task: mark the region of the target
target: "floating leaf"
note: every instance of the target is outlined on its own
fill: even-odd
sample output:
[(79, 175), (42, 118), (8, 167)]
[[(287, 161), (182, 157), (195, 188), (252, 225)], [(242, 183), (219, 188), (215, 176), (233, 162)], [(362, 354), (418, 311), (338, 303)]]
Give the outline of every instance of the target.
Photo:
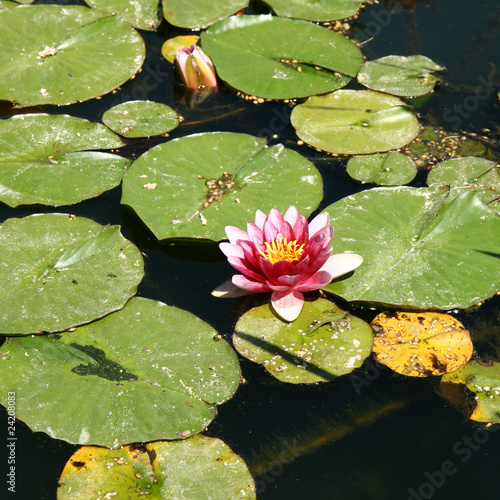
[(202, 29), (233, 14), (247, 7), (250, 0), (168, 0), (163, 2), (163, 13), (166, 20), (172, 25), (192, 29)]
[(364, 183), (369, 182), (387, 186), (392, 185), (402, 185), (411, 182), (417, 173), (417, 169), (413, 161), (405, 155), (398, 152), (389, 152), (391, 153), (369, 155), (357, 156), (350, 158), (347, 164), (346, 169), (347, 173), (353, 178)]
[(145, 57), (145, 44), (140, 34), (114, 16), (107, 17), (102, 11), (74, 5), (33, 5), (0, 11), (0, 30), (2, 34), (0, 41), (0, 98), (14, 102), (19, 106), (30, 106), (42, 104), (55, 104), (60, 105), (83, 101), (108, 93), (131, 78), (141, 67)]
[(273, 17), (269, 15), (248, 16), (235, 16), (214, 25), (201, 35), (203, 49), (212, 58), (219, 77), (234, 87), (248, 94), (266, 98), (279, 99), (302, 97), (331, 91), (345, 86), (357, 72), (363, 61), (362, 54), (356, 45), (338, 33), (305, 21)]
[(127, 24), (135, 28), (144, 30), (153, 31), (157, 28), (161, 20), (158, 14), (159, 8), (159, 0), (85, 0), (89, 6), (107, 13), (121, 17)]
[(388, 56), (372, 61), (366, 61), (361, 68), (357, 76), (357, 81), (370, 89), (404, 97), (414, 97), (424, 95), (433, 91), (435, 84), (441, 79), (433, 73), (446, 69), (428, 58), (420, 55), (406, 56)]
[(154, 499), (173, 498), (180, 500), (218, 500), (222, 498), (235, 499), (256, 499), (253, 479), (244, 461), (237, 455), (220, 439), (198, 435), (185, 440), (168, 442), (162, 441), (146, 444), (140, 447), (130, 446), (116, 450), (87, 446), (76, 451), (67, 463), (59, 481), (58, 500), (88, 500), (90, 496), (97, 498), (139, 498), (143, 495)]
[(0, 0), (0, 10), (2, 10), (12, 8), (17, 6), (20, 5), (16, 2), (8, 0)]
[(314, 301), (306, 301), (299, 317), (291, 323), (284, 322), (273, 314), (268, 304), (254, 308), (244, 314), (237, 322), (233, 336), (234, 347), (243, 356), (257, 363), (262, 364), (269, 373), (283, 382), (296, 383), (310, 383), (327, 381), (348, 373), (361, 366), (364, 360), (371, 352), (373, 337), (370, 326), (362, 320), (342, 310), (330, 301), (321, 298)]
[(265, 148), (265, 140), (244, 134), (216, 132), (191, 135), (157, 145), (134, 162), (124, 177), (122, 203), (131, 207), (158, 238), (204, 238), (218, 241), (226, 238), (224, 229), (227, 224), (243, 228), (248, 221), (253, 221), (257, 208), (267, 213), (274, 207), (284, 212), (293, 203), (303, 215), (307, 216), (317, 207), (322, 197), (322, 179), (314, 165), (299, 154), (280, 145)]
[(448, 186), (455, 188), (452, 192), (457, 195), (467, 190), (474, 190), (482, 200), (492, 208), (498, 211), (500, 208), (499, 202), (500, 194), (500, 167), (493, 162), (483, 158), (471, 157), (457, 158), (444, 161), (434, 166), (428, 175), (427, 182), (429, 186)]
[(441, 378), (441, 388), (443, 395), (454, 404), (461, 407), (467, 416), (472, 420), (482, 422), (500, 422), (500, 363), (495, 361), (483, 360), (473, 360), (461, 369), (445, 375)]
[(304, 19), (312, 21), (329, 21), (347, 18), (355, 15), (362, 5), (364, 0), (322, 0), (311, 2), (305, 2), (302, 0), (265, 0), (265, 3), (269, 5), (278, 16)]
[(116, 187), (121, 181), (130, 160), (113, 154), (87, 150), (119, 148), (124, 145), (120, 138), (100, 124), (67, 115), (19, 114), (0, 122), (0, 200), (12, 207), (24, 204), (64, 205), (73, 204), (99, 195), (103, 192)]
[[(58, 338), (37, 336), (8, 339), (0, 349), (0, 384), (4, 393), (0, 399), (5, 406), (8, 388), (17, 388), (17, 405), (16, 416), (35, 431), (44, 431), (53, 437), (73, 443), (103, 445), (116, 448), (125, 443), (184, 437), (199, 432), (207, 426), (216, 414), (215, 404), (224, 402), (232, 396), (239, 384), (240, 372), (237, 356), (225, 340), (219, 340), (214, 329), (191, 313), (156, 301), (140, 298), (132, 298), (123, 309), (73, 331), (61, 334)], [(81, 404), (85, 394), (85, 405)]]
[(196, 35), (187, 35), (183, 36), (179, 36), (169, 39), (162, 44), (161, 52), (163, 57), (173, 64), (174, 62), (177, 51), (185, 47), (189, 47), (198, 43), (200, 37)]
[(458, 320), (447, 314), (432, 312), (421, 312), (417, 313), (403, 312), (385, 312), (379, 314), (372, 322), (372, 327), (375, 333), (373, 349), (375, 359), (398, 373), (408, 376), (423, 377), (439, 375), (456, 370), (466, 364), (472, 356), (473, 348), (469, 333)]
[(474, 193), (467, 193), (450, 201), (447, 189), (401, 187), (397, 188), (377, 188), (346, 197), (324, 209), (331, 215), (331, 222), (335, 229), (335, 254), (349, 251), (362, 255), (365, 260), (349, 279), (339, 280), (327, 285), (325, 289), (350, 301), (364, 301), (401, 306), (411, 306), (423, 309), (434, 308), (440, 309), (465, 308), (494, 295), (498, 289), (500, 217), (481, 202)]
[(109, 109), (103, 114), (102, 119), (103, 123), (112, 130), (127, 138), (147, 137), (164, 134), (177, 127), (179, 123), (179, 116), (175, 110), (169, 106), (161, 103), (140, 100), (124, 102)]
[(386, 151), (402, 147), (414, 139), (419, 132), (419, 124), (410, 107), (395, 97), (370, 91), (340, 90), (323, 96), (313, 96), (304, 103), (294, 107), (291, 116), (291, 121), (299, 137), (305, 142), (317, 148), (336, 154), (366, 154)]
[(121, 308), (135, 292), (143, 276), (143, 260), (139, 250), (121, 235), (119, 226), (103, 226), (89, 219), (61, 214), (38, 214), (19, 219), (9, 219), (0, 226), (0, 252), (3, 256), (0, 268), (0, 334), (20, 334), (61, 331), (76, 325), (87, 322)]

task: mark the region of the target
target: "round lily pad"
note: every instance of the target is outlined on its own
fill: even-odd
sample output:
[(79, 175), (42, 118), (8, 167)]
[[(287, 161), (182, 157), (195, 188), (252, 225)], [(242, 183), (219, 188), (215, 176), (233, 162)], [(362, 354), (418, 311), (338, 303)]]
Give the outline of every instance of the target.
[(15, 7), (19, 5), (19, 3), (13, 1), (7, 0), (0, 0), (0, 10), (8, 9), (11, 8)]
[(124, 177), (122, 203), (131, 207), (158, 238), (201, 238), (219, 241), (226, 238), (224, 229), (227, 224), (244, 228), (247, 222), (254, 220), (256, 210), (267, 212), (274, 208), (284, 212), (291, 205), (295, 205), (301, 214), (308, 216), (320, 203), (323, 193), (321, 176), (313, 164), (297, 153), (281, 145), (265, 148), (265, 139), (242, 134), (217, 132), (191, 135), (157, 145), (134, 162)]
[(372, 330), (366, 322), (342, 310), (330, 301), (321, 298), (314, 301), (306, 301), (300, 316), (290, 324), (276, 317), (267, 304), (252, 309), (244, 314), (237, 322), (233, 336), (234, 347), (243, 356), (257, 363), (262, 364), (268, 372), (279, 380), (290, 383), (310, 383), (330, 381), (341, 375), (346, 374), (361, 366), (365, 358), (369, 356), (372, 348), (373, 339)]
[(73, 326), (93, 320), (123, 307), (129, 298), (134, 295), (143, 276), (143, 260), (139, 249), (121, 235), (119, 226), (103, 226), (89, 219), (56, 213), (52, 214), (38, 214), (19, 219), (15, 218), (6, 220), (0, 227), (0, 252), (3, 256), (0, 268), (0, 334), (21, 334), (62, 331)]
[(219, 77), (233, 87), (248, 94), (265, 98), (280, 99), (304, 97), (327, 92), (343, 87), (355, 76), (363, 61), (363, 56), (355, 44), (341, 35), (325, 28), (302, 20), (280, 18), (268, 15), (248, 16), (235, 16), (214, 25), (201, 35), (202, 47), (212, 59)]
[(469, 362), (465, 367), (453, 372), (442, 376), (441, 383), (442, 394), (454, 404), (461, 407), (465, 414), (472, 420), (480, 422), (500, 422), (500, 363), (495, 361), (477, 359)]
[(176, 111), (169, 106), (164, 104), (150, 101), (130, 101), (120, 104), (109, 109), (103, 114), (102, 121), (107, 127), (121, 135), (128, 138), (147, 137), (164, 134), (177, 127), (179, 123), (179, 117)]
[(107, 13), (120, 17), (129, 25), (135, 28), (150, 31), (154, 31), (158, 26), (161, 20), (159, 16), (159, 0), (85, 0), (89, 6)]
[(359, 10), (365, 0), (319, 0), (312, 2), (305, 2), (302, 0), (265, 0), (265, 3), (269, 5), (278, 16), (303, 19), (313, 21), (329, 21), (347, 18), (355, 15)]
[(412, 97), (421, 96), (432, 92), (436, 84), (441, 79), (433, 73), (446, 69), (423, 55), (414, 55), (412, 56), (388, 56), (372, 61), (366, 61), (361, 68), (357, 76), (358, 82), (371, 89), (403, 97)]
[(500, 205), (498, 202), (500, 195), (500, 166), (496, 165), (495, 162), (482, 158), (476, 157), (465, 157), (461, 158), (456, 158), (444, 161), (435, 165), (429, 173), (427, 179), (428, 186), (451, 186), (453, 193), (457, 195), (467, 190), (472, 190), (476, 192), (481, 199), (493, 209), (500, 211)]
[(86, 100), (108, 93), (131, 78), (142, 66), (145, 56), (145, 44), (139, 33), (114, 16), (108, 16), (100, 10), (74, 5), (30, 5), (0, 11), (0, 30), (2, 34), (0, 41), (0, 99), (12, 101), (19, 106), (29, 106), (45, 104), (63, 105)]
[(64, 205), (73, 204), (99, 195), (103, 192), (116, 187), (121, 181), (130, 160), (114, 154), (91, 150), (119, 148), (124, 145), (120, 138), (101, 124), (66, 115), (28, 114), (20, 114), (5, 120), (0, 120), (0, 200), (12, 207), (24, 204)]
[(305, 103), (295, 106), (291, 115), (291, 122), (301, 140), (317, 148), (336, 154), (366, 154), (386, 151), (402, 147), (414, 139), (419, 131), (419, 124), (410, 107), (395, 97), (371, 91), (340, 90), (326, 95), (310, 97)]
[(168, 2), (163, 2), (163, 13), (166, 20), (172, 25), (192, 29), (203, 29), (247, 7), (250, 0), (168, 0)]
[[(43, 431), (55, 438), (82, 444), (97, 444), (115, 448), (126, 443), (187, 437), (204, 429), (216, 415), (215, 404), (224, 402), (233, 395), (239, 385), (240, 371), (238, 357), (226, 341), (220, 340), (213, 328), (189, 312), (148, 299), (132, 298), (124, 308), (97, 321), (56, 337), (34, 336), (8, 339), (0, 349), (0, 384), (3, 394), (0, 399), (6, 404), (8, 387), (17, 389), (17, 417), (35, 431)], [(85, 394), (85, 405), (81, 404)]]
[(469, 333), (460, 322), (450, 315), (434, 312), (421, 312), (417, 313), (403, 312), (385, 312), (379, 314), (372, 322), (372, 327), (375, 333), (373, 349), (376, 360), (402, 375), (421, 377), (441, 375), (458, 369), (465, 365), (471, 358), (473, 351), (473, 346)]
[(74, 453), (67, 463), (60, 477), (57, 500), (87, 500), (91, 496), (97, 498), (139, 498), (145, 494), (147, 498), (187, 500), (255, 499), (255, 487), (253, 479), (244, 461), (237, 455), (220, 439), (198, 435), (182, 441), (162, 441), (146, 444), (140, 447), (130, 446), (115, 450), (89, 446), (82, 447)]
[(338, 279), (324, 288), (351, 301), (363, 301), (398, 306), (443, 309), (466, 308), (494, 295), (498, 289), (498, 243), (500, 236), (500, 216), (483, 204), (474, 193), (470, 192), (452, 199), (447, 189), (398, 187), (394, 188), (376, 188), (344, 198), (324, 209), (331, 215), (331, 223), (335, 229), (335, 254), (348, 251), (361, 255), (364, 259), (363, 264), (348, 279)]
[(371, 182), (380, 185), (390, 186), (391, 185), (403, 185), (412, 181), (417, 172), (416, 166), (412, 160), (405, 155), (398, 152), (390, 152), (390, 153), (356, 156), (349, 159), (346, 168), (347, 173), (353, 178), (363, 183)]

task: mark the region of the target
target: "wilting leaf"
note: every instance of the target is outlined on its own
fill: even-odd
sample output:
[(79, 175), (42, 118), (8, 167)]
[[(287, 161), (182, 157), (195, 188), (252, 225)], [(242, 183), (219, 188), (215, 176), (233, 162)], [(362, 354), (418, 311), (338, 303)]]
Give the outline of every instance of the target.
[(61, 331), (76, 325), (90, 321), (123, 307), (127, 300), (134, 295), (143, 276), (143, 260), (139, 249), (121, 235), (119, 226), (103, 226), (89, 219), (61, 214), (39, 214), (21, 218), (8, 219), (0, 227), (0, 252), (3, 256), (0, 268), (0, 334), (20, 334)]
[(444, 396), (454, 404), (462, 408), (467, 417), (473, 420), (481, 422), (500, 422), (500, 363), (496, 361), (482, 360), (473, 360), (461, 369), (445, 375), (441, 378), (441, 389)]
[(398, 152), (392, 152), (381, 154), (355, 156), (349, 159), (346, 168), (347, 173), (353, 178), (364, 183), (369, 182), (387, 186), (392, 185), (402, 185), (411, 182), (417, 173), (417, 169), (413, 161), (408, 157)]
[(398, 373), (409, 376), (424, 377), (434, 375), (439, 375), (456, 370), (466, 364), (472, 356), (473, 348), (469, 333), (460, 322), (450, 315), (434, 312), (421, 312), (417, 313), (403, 312), (385, 312), (379, 314), (372, 322), (372, 327), (375, 333), (373, 349), (375, 359)]
[(424, 95), (433, 91), (435, 84), (441, 79), (433, 74), (438, 71), (443, 71), (445, 68), (435, 63), (427, 57), (419, 55), (405, 57), (401, 56), (389, 56), (371, 61), (366, 61), (361, 68), (357, 76), (358, 82), (373, 90), (384, 92), (398, 96), (407, 97), (414, 97)]
[(370, 91), (341, 90), (322, 96), (313, 96), (304, 103), (295, 106), (291, 116), (291, 121), (299, 137), (305, 142), (315, 147), (332, 153), (343, 154), (366, 154), (386, 151), (404, 146), (417, 136), (419, 129), (419, 124), (410, 107), (395, 97)]
[(124, 145), (120, 138), (100, 124), (67, 115), (20, 114), (5, 120), (0, 120), (0, 200), (12, 207), (24, 204), (64, 205), (77, 203), (85, 199), (94, 197), (117, 186), (121, 181), (130, 160), (114, 154), (90, 150), (118, 148)]
[(498, 289), (500, 217), (480, 201), (474, 193), (466, 193), (450, 201), (448, 189), (399, 187), (395, 188), (377, 188), (346, 197), (324, 209), (331, 215), (331, 222), (335, 229), (334, 244), (336, 253), (351, 251), (364, 257), (364, 263), (349, 277), (335, 281), (324, 288), (351, 301), (364, 301), (408, 307), (445, 309), (466, 308), (494, 295)]
[(283, 382), (296, 383), (308, 383), (328, 381), (350, 372), (361, 365), (371, 351), (373, 340), (372, 330), (366, 322), (342, 310), (330, 301), (323, 299), (312, 301), (306, 301), (299, 317), (291, 323), (284, 322), (273, 314), (268, 304), (254, 308), (244, 314), (237, 322), (233, 336), (233, 345), (241, 355), (257, 363), (262, 364), (269, 373)]
[(37, 336), (8, 339), (0, 349), (0, 400), (5, 406), (9, 387), (17, 390), (16, 416), (35, 431), (43, 431), (55, 438), (81, 444), (97, 444), (115, 448), (126, 443), (185, 437), (199, 432), (207, 426), (216, 414), (216, 404), (224, 402), (232, 396), (239, 384), (240, 372), (237, 356), (227, 342), (220, 340), (213, 328), (189, 312), (148, 299), (132, 298), (123, 309), (73, 331), (50, 337)]
[(164, 134), (177, 127), (179, 123), (179, 117), (176, 111), (169, 106), (164, 104), (150, 101), (128, 101), (115, 106), (104, 112), (102, 120), (107, 127), (121, 135), (128, 138), (147, 137)]
[(295, 205), (301, 213), (307, 216), (317, 207), (322, 197), (322, 182), (320, 174), (313, 164), (297, 153), (281, 145), (265, 148), (265, 139), (242, 134), (217, 132), (191, 135), (160, 144), (147, 152), (132, 164), (124, 178), (122, 203), (131, 207), (159, 239), (170, 238), (202, 238), (218, 241), (226, 238), (224, 229), (227, 224), (245, 228), (247, 221), (253, 221), (257, 208), (267, 213), (274, 207), (284, 212), (290, 205)]
[(91, 497), (134, 499), (145, 495), (149, 498), (160, 500), (170, 498), (181, 500), (255, 499), (255, 488), (253, 479), (244, 461), (237, 455), (220, 439), (198, 435), (182, 441), (161, 441), (138, 446), (129, 446), (116, 450), (87, 446), (76, 451), (67, 463), (59, 481), (58, 500), (86, 500)]
[(108, 93), (131, 78), (141, 67), (145, 57), (145, 44), (139, 33), (114, 16), (108, 16), (99, 10), (75, 5), (31, 5), (0, 11), (0, 99), (12, 101), (21, 107), (45, 104), (63, 105), (86, 100)]
[(363, 61), (362, 54), (356, 45), (338, 33), (308, 22), (300, 20), (280, 18), (268, 15), (256, 16), (235, 16), (214, 25), (201, 35), (202, 47), (212, 59), (219, 77), (233, 87), (248, 94), (265, 98), (280, 99), (303, 97), (331, 91), (345, 86), (356, 74)]

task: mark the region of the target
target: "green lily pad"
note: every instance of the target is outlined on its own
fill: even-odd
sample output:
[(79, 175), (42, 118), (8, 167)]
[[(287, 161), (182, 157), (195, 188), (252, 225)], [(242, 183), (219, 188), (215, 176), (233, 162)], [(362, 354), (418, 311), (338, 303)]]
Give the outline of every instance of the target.
[(0, 227), (0, 252), (3, 257), (0, 269), (0, 334), (20, 334), (61, 331), (79, 324), (85, 323), (123, 307), (129, 298), (134, 295), (143, 276), (143, 260), (139, 249), (121, 235), (119, 226), (103, 226), (89, 219), (56, 213), (34, 215), (19, 219), (15, 218), (6, 220)]
[(192, 29), (203, 29), (247, 7), (250, 0), (168, 0), (163, 2), (163, 14), (166, 20), (172, 25)]
[(421, 96), (432, 92), (436, 84), (441, 79), (433, 73), (446, 69), (428, 58), (420, 55), (406, 56), (388, 56), (372, 61), (366, 61), (361, 68), (357, 76), (357, 81), (370, 89), (402, 97), (412, 97)]
[(391, 186), (407, 184), (413, 180), (417, 172), (416, 166), (412, 160), (405, 155), (398, 152), (390, 152), (390, 153), (356, 156), (349, 159), (346, 168), (347, 173), (353, 178), (363, 183), (371, 182), (380, 185)]
[(320, 298), (314, 301), (306, 301), (299, 317), (292, 323), (284, 322), (275, 316), (267, 304), (254, 308), (244, 314), (237, 322), (233, 336), (233, 345), (239, 353), (252, 361), (263, 365), (268, 372), (279, 380), (291, 383), (311, 383), (328, 381), (348, 373), (361, 366), (365, 358), (370, 355), (373, 342), (372, 330), (369, 324), (341, 309), (328, 300)]
[(355, 15), (359, 10), (365, 0), (318, 0), (311, 2), (305, 2), (302, 0), (265, 0), (265, 3), (269, 5), (278, 16), (303, 19), (313, 21), (321, 21), (323, 22), (347, 18)]
[(280, 99), (303, 97), (331, 91), (345, 86), (356, 74), (363, 61), (363, 56), (355, 44), (340, 34), (306, 21), (274, 17), (269, 15), (253, 16), (248, 15), (231, 17), (214, 25), (201, 35), (202, 47), (212, 59), (219, 77), (233, 87), (248, 94), (265, 98)]
[(496, 211), (500, 211), (500, 167), (493, 162), (483, 158), (471, 157), (457, 158), (444, 161), (434, 166), (428, 175), (427, 180), (428, 185), (432, 187), (445, 186), (450, 186), (457, 195), (467, 190), (471, 190), (476, 192), (482, 201)]
[(89, 6), (107, 13), (121, 17), (127, 24), (135, 28), (150, 31), (154, 31), (159, 25), (161, 20), (159, 16), (159, 0), (85, 0)]
[(142, 66), (145, 56), (145, 44), (139, 33), (114, 16), (106, 17), (105, 13), (97, 10), (75, 5), (33, 5), (4, 10), (0, 12), (0, 93), (0, 99), (12, 101), (19, 107), (48, 104), (62, 105), (90, 99), (108, 93), (131, 78)]
[(363, 301), (398, 306), (441, 309), (466, 308), (494, 295), (498, 289), (500, 216), (483, 204), (474, 193), (469, 192), (451, 200), (447, 189), (401, 187), (397, 188), (377, 188), (344, 198), (326, 208), (335, 229), (335, 253), (350, 251), (361, 255), (365, 260), (350, 278), (332, 282), (325, 289), (350, 301)]
[(265, 147), (265, 140), (244, 134), (216, 132), (197, 134), (169, 141), (156, 146), (144, 154), (132, 164), (124, 177), (122, 203), (131, 207), (158, 238), (201, 238), (219, 241), (226, 238), (224, 229), (227, 224), (245, 228), (246, 222), (253, 221), (257, 208), (267, 213), (274, 207), (283, 212), (291, 205), (295, 205), (301, 214), (308, 216), (320, 203), (323, 193), (321, 176), (313, 164), (297, 153), (282, 146)]
[(460, 369), (444, 375), (441, 380), (441, 388), (444, 396), (451, 400), (452, 403), (462, 407), (468, 417), (472, 420), (480, 422), (500, 422), (500, 363), (496, 361), (482, 360), (473, 360)]
[(19, 114), (0, 122), (0, 200), (12, 207), (24, 204), (64, 205), (73, 204), (99, 195), (103, 192), (116, 187), (121, 181), (130, 160), (114, 154), (87, 150), (120, 148), (124, 145), (120, 138), (101, 124), (66, 115), (28, 114)]
[(177, 127), (179, 123), (179, 117), (177, 113), (174, 109), (167, 105), (160, 103), (148, 101), (129, 101), (120, 104), (104, 112), (102, 119), (103, 123), (112, 130), (123, 136), (128, 138), (147, 137), (164, 134)]
[(340, 90), (323, 96), (313, 96), (304, 103), (294, 107), (291, 116), (291, 122), (301, 140), (315, 147), (332, 153), (348, 155), (353, 154), (367, 154), (386, 151), (402, 147), (413, 140), (419, 132), (419, 124), (410, 107), (395, 97), (371, 91)]
[(13, 1), (7, 0), (0, 0), (0, 10), (3, 10), (15, 7), (19, 5), (19, 4)]
[(132, 298), (124, 308), (100, 320), (54, 337), (40, 336), (9, 338), (0, 349), (0, 385), (4, 394), (0, 396), (2, 403), (6, 405), (7, 391), (16, 388), (16, 416), (35, 431), (43, 431), (55, 438), (82, 444), (97, 444), (115, 448), (126, 443), (187, 437), (204, 429), (216, 415), (215, 404), (224, 402), (233, 395), (239, 385), (240, 373), (238, 358), (227, 342), (218, 339), (217, 331), (189, 312), (148, 299)]
[(91, 497), (99, 498), (139, 498), (144, 495), (151, 499), (159, 499), (175, 498), (179, 500), (186, 500), (255, 499), (255, 487), (253, 479), (244, 461), (237, 455), (220, 439), (199, 435), (183, 440), (154, 442), (140, 447), (130, 446), (115, 450), (89, 446), (83, 447), (76, 451), (66, 464), (59, 481), (57, 500), (87, 500)]

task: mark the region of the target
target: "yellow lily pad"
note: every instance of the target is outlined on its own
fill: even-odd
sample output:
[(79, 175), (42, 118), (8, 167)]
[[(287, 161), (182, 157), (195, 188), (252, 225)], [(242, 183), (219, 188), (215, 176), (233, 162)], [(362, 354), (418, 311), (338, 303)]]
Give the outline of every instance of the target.
[(450, 315), (432, 312), (420, 313), (398, 312), (382, 312), (371, 322), (375, 334), (373, 350), (375, 359), (398, 373), (409, 376), (422, 377), (434, 375), (441, 375), (458, 369), (465, 365), (472, 356), (473, 348), (469, 333), (460, 322)]

